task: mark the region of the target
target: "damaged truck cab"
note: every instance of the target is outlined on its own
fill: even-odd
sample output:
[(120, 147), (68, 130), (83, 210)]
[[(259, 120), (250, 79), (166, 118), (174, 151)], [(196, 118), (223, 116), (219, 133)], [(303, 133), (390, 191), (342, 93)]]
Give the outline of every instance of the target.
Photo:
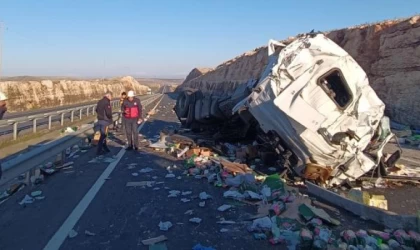
[(236, 103), (232, 110), (232, 117), (239, 116), (247, 124), (256, 124), (259, 138), (272, 145), (278, 154), (291, 159), (289, 169), (304, 178), (328, 185), (341, 184), (347, 180), (352, 181), (373, 170), (378, 166), (382, 169), (394, 164), (400, 155), (400, 150), (387, 158), (383, 153), (383, 149), (393, 136), (389, 126), (389, 119), (384, 116), (385, 105), (378, 97), (370, 85), (366, 74), (356, 61), (343, 49), (322, 34), (313, 33), (302, 35), (288, 45), (271, 40), (268, 47), (269, 55), (269, 62), (258, 82), (254, 83), (249, 95)]

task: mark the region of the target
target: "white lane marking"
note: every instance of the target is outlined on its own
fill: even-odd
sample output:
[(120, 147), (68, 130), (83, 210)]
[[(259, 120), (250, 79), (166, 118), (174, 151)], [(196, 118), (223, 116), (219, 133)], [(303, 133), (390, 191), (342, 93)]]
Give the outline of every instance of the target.
[(85, 211), (100, 189), (106, 181), (106, 180), (117, 165), (126, 151), (122, 148), (117, 155), (116, 160), (108, 165), (104, 172), (102, 173), (94, 184), (75, 208), (69, 216), (43, 249), (46, 250), (58, 250), (66, 238), (67, 238), (68, 234), (73, 228), (81, 217)]
[[(58, 230), (49, 241), (43, 250), (58, 250), (61, 246), (67, 237), (70, 231), (72, 230), (86, 210), (109, 176), (118, 164), (121, 159), (126, 151), (123, 147), (117, 155), (116, 160), (108, 165), (108, 166), (100, 176), (94, 184), (71, 213)], [(159, 101), (154, 108), (155, 109), (162, 100), (163, 96)], [(146, 122), (142, 122), (140, 130), (141, 129)]]

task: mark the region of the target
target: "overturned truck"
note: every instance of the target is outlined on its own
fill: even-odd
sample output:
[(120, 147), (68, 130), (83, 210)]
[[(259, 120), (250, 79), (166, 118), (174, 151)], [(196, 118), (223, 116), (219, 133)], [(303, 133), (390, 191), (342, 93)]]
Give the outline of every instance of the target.
[(384, 116), (385, 105), (378, 97), (370, 85), (366, 74), (356, 61), (344, 50), (321, 33), (303, 34), (287, 45), (270, 40), (268, 48), (269, 61), (259, 80), (250, 79), (248, 83), (240, 85), (231, 96), (216, 96), (193, 89), (184, 89), (178, 97), (175, 112), (183, 125), (194, 130), (213, 130), (218, 139), (238, 138), (253, 135), (261, 142), (273, 148), (289, 170), (295, 175), (330, 186), (343, 184), (346, 180), (353, 181), (367, 173), (376, 170), (382, 174), (386, 174), (386, 168), (394, 166), (402, 151), (398, 150), (391, 155), (383, 153), (384, 146), (394, 137), (389, 126), (389, 119)]

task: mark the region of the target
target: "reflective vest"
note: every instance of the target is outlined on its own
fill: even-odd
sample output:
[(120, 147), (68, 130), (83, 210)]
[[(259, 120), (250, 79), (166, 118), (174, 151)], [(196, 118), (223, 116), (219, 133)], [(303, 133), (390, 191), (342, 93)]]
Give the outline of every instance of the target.
[(134, 103), (131, 107), (125, 106), (124, 109), (124, 117), (127, 118), (138, 118), (139, 116), (139, 102), (138, 104), (135, 100)]

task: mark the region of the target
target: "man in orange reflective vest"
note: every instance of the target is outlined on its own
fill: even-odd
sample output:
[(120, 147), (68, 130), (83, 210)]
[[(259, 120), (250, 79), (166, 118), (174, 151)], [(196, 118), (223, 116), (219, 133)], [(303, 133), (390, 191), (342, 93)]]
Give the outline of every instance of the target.
[(142, 107), (141, 103), (139, 99), (135, 97), (134, 91), (129, 91), (127, 95), (127, 99), (124, 100), (121, 107), (125, 121), (126, 134), (128, 142), (128, 146), (125, 150), (138, 150), (138, 131), (137, 129), (139, 124), (143, 122), (142, 115)]

